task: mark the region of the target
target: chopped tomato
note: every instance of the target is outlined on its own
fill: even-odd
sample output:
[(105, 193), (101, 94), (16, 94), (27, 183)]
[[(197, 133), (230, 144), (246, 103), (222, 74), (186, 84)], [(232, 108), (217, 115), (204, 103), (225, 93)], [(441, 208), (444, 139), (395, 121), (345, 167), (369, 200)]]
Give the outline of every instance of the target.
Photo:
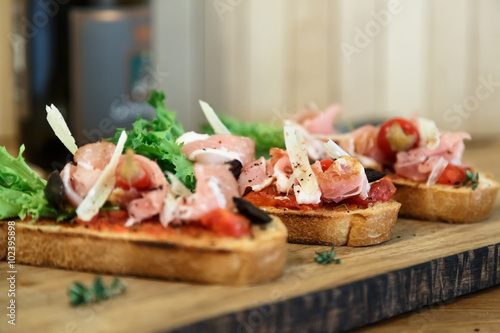
[(325, 171), (333, 164), (333, 160), (329, 159), (325, 159), (320, 162), (321, 166), (323, 172), (327, 172)]
[(436, 182), (437, 184), (448, 185), (461, 185), (464, 181), (466, 177), (466, 171), (467, 169), (463, 167), (454, 165), (452, 164), (448, 164)]
[(365, 209), (370, 203), (385, 202), (389, 201), (396, 191), (396, 188), (390, 180), (386, 178), (382, 178), (382, 179), (376, 182), (370, 184), (370, 190), (368, 193), (368, 197), (362, 200), (359, 196), (352, 197), (342, 201), (341, 203), (355, 204)]
[(278, 192), (275, 186), (269, 186), (264, 189), (258, 192), (252, 191), (245, 195), (244, 199), (259, 207), (276, 207), (307, 211), (308, 210), (313, 210), (321, 207), (323, 205), (321, 203), (317, 204), (297, 204), (296, 198), (294, 194), (288, 194), (288, 195)]
[[(139, 190), (144, 190), (148, 189), (151, 184), (151, 180), (145, 168), (137, 161), (130, 162), (125, 159), (120, 161), (117, 166), (116, 173), (116, 185), (126, 190), (133, 188)], [(131, 167), (129, 163), (134, 163)]]
[(380, 129), (377, 138), (377, 144), (384, 155), (391, 160), (395, 160), (396, 153), (400, 151), (406, 151), (419, 145), (420, 139), (419, 129), (411, 122), (403, 118), (393, 118), (384, 123)]
[(225, 209), (220, 208), (214, 210), (203, 216), (201, 220), (201, 224), (214, 232), (216, 235), (237, 238), (250, 234), (250, 224), (249, 220), (245, 217), (241, 215), (237, 214)]

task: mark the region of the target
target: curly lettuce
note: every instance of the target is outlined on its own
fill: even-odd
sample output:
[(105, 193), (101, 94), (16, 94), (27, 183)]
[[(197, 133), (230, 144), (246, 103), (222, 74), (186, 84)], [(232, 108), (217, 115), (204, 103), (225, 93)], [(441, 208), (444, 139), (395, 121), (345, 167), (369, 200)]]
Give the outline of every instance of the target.
[[(176, 120), (176, 113), (166, 109), (164, 101), (165, 99), (165, 94), (161, 92), (153, 91), (148, 103), (156, 110), (156, 118), (152, 120), (139, 119), (134, 122), (131, 130), (127, 131), (128, 138), (125, 144), (125, 148), (131, 148), (137, 153), (157, 162), (162, 171), (167, 171), (171, 172), (188, 188), (193, 191), (195, 187), (195, 180), (193, 170), (193, 165), (181, 151), (181, 146), (176, 144), (176, 139), (185, 132), (180, 122)], [(123, 129), (118, 129), (114, 137), (107, 140), (117, 144), (119, 135)]]
[(44, 192), (46, 181), (42, 179), (27, 165), (22, 156), (24, 149), (24, 145), (22, 145), (17, 159), (10, 155), (4, 147), (0, 147), (0, 219), (15, 218), (19, 218), (24, 219), (29, 216), (34, 219), (41, 217), (59, 218), (61, 213), (48, 202)]

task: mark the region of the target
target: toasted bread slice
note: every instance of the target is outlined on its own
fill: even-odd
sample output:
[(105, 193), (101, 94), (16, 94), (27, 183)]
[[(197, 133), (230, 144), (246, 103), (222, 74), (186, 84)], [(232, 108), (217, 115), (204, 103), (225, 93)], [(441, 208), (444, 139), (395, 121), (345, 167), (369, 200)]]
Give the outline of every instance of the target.
[(329, 245), (364, 246), (377, 244), (391, 239), (392, 229), (396, 223), (400, 204), (394, 201), (390, 201), (385, 203), (377, 203), (365, 209), (359, 208), (348, 210), (347, 206), (342, 205), (326, 206), (316, 210), (305, 211), (271, 207), (259, 207), (269, 213), (279, 217), (287, 227), (288, 231), (288, 241), (294, 243)]
[[(154, 233), (141, 230), (126, 232), (98, 231), (76, 225), (69, 226), (46, 220), (42, 220), (35, 223), (15, 222), (16, 252), (16, 263), (113, 274), (118, 275), (129, 275), (208, 283), (240, 285), (258, 283), (279, 277), (283, 271), (286, 258), (286, 242), (287, 230), (279, 218), (274, 217), (271, 222), (262, 226), (252, 225), (252, 235), (238, 239), (223, 237), (215, 237), (211, 232), (201, 229), (195, 232), (183, 233), (180, 228), (167, 228), (168, 232)], [(7, 251), (7, 221), (0, 221), (0, 259), (5, 260)]]
[(401, 203), (400, 216), (433, 221), (443, 221), (453, 223), (469, 223), (481, 221), (489, 217), (493, 208), (500, 185), (491, 176), (479, 173), (479, 186), (474, 190), (470, 187), (461, 187), (457, 188), (452, 186), (435, 184), (437, 185), (428, 186), (424, 183), (418, 182), (404, 178), (392, 176), (392, 180), (397, 189), (393, 199)]

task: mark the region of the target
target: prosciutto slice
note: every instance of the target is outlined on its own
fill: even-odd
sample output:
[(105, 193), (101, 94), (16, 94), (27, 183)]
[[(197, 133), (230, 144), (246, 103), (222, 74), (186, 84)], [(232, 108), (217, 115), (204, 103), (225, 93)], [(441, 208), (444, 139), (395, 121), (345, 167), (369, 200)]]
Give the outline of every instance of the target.
[(116, 147), (113, 143), (103, 141), (84, 145), (77, 150), (74, 156), (74, 160), (77, 164), (69, 163), (63, 168), (60, 174), (63, 182), (68, 200), (76, 207), (80, 204), (83, 199), (95, 183), (105, 167), (109, 162)]
[(381, 169), (381, 166), (388, 163), (384, 155), (377, 145), (377, 138), (379, 130), (378, 128), (372, 125), (365, 125), (353, 131), (350, 135), (339, 142), (339, 146), (352, 156), (357, 158), (365, 167), (371, 167), (377, 169)]
[(439, 146), (435, 149), (430, 149), (426, 146), (413, 149), (407, 152), (399, 152), (396, 156), (396, 162), (394, 166), (396, 174), (417, 181), (426, 181), (435, 168), (442, 164), (441, 159), (443, 159), (454, 165), (461, 165), (461, 160), (465, 146), (462, 140), (470, 139), (470, 134), (463, 132), (444, 132), (440, 134)]
[[(150, 178), (151, 184), (147, 190), (138, 192), (138, 198), (133, 198), (127, 205), (127, 210), (129, 214), (129, 221), (127, 221), (127, 225), (141, 221), (150, 218), (159, 214), (163, 207), (165, 197), (170, 187), (165, 176), (157, 163), (141, 155), (133, 155), (134, 159), (146, 172)], [(127, 157), (123, 154), (121, 157), (122, 160)], [(136, 192), (133, 188), (131, 192)]]
[(240, 191), (240, 195), (243, 195), (250, 186), (251, 190), (257, 192), (272, 184), (274, 179), (273, 174), (273, 168), (270, 161), (266, 161), (264, 157), (261, 158), (251, 163), (247, 164), (247, 166), (243, 168), (239, 177), (238, 182)]
[(339, 202), (346, 198), (359, 195), (361, 199), (365, 199), (368, 195), (369, 185), (364, 169), (357, 159), (349, 156), (342, 156), (334, 161), (332, 165), (327, 170), (323, 171), (320, 162), (316, 161), (312, 166), (314, 172), (317, 178), (322, 194), (322, 198), (326, 201), (339, 203)]
[(194, 221), (198, 220), (207, 213), (218, 208), (223, 208), (231, 210), (235, 208), (232, 198), (239, 196), (238, 183), (229, 169), (227, 165), (213, 165), (195, 164), (194, 169), (194, 173), (196, 180), (196, 184), (195, 193), (182, 197), (167, 196), (165, 206), (159, 220), (165, 226), (172, 222), (189, 221)]
[(320, 134), (325, 135), (334, 134), (338, 132), (333, 127), (334, 120), (338, 114), (341, 110), (341, 106), (336, 104), (328, 107), (323, 111), (318, 111), (308, 108), (306, 108), (300, 111), (291, 118), (292, 121), (301, 126), (308, 132), (312, 134)]
[(250, 138), (226, 134), (215, 134), (206, 139), (193, 141), (185, 144), (182, 146), (181, 150), (191, 161), (207, 164), (220, 164), (235, 159), (239, 160), (244, 167), (255, 159), (255, 142)]

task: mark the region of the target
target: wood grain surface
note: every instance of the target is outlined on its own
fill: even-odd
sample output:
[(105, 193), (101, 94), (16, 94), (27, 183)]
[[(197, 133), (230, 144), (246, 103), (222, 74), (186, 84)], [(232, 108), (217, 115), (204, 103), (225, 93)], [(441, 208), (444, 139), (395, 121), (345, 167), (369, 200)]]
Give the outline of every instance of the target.
[(418, 309), (409, 313), (405, 314), (354, 330), (350, 333), (440, 333), (445, 332), (468, 333), (473, 333), (477, 332), (484, 333), (495, 333), (500, 331), (500, 286), (496, 286), (478, 292), (451, 299)]
[[(15, 327), (8, 325), (5, 316), (0, 321), (0, 332), (149, 332), (213, 330), (239, 332), (282, 331), (342, 331), (435, 303), (455, 299), (459, 296), (500, 283), (500, 208), (498, 199), (491, 218), (478, 224), (461, 225), (400, 219), (396, 225), (391, 241), (380, 245), (361, 248), (338, 247), (337, 252), (342, 264), (322, 266), (313, 261), (315, 251), (325, 250), (329, 247), (289, 244), (286, 271), (282, 277), (270, 283), (245, 287), (208, 286), (129, 277), (122, 278), (128, 285), (128, 293), (97, 305), (74, 308), (68, 305), (67, 288), (75, 280), (89, 285), (95, 274), (17, 265), (16, 303), (17, 323)], [(487, 172), (492, 172), (499, 178), (497, 169), (491, 163), (499, 161), (499, 143), (478, 147), (468, 154)], [(7, 304), (7, 283), (1, 282), (0, 304)], [(2, 282), (8, 269), (6, 262), (1, 262)]]

